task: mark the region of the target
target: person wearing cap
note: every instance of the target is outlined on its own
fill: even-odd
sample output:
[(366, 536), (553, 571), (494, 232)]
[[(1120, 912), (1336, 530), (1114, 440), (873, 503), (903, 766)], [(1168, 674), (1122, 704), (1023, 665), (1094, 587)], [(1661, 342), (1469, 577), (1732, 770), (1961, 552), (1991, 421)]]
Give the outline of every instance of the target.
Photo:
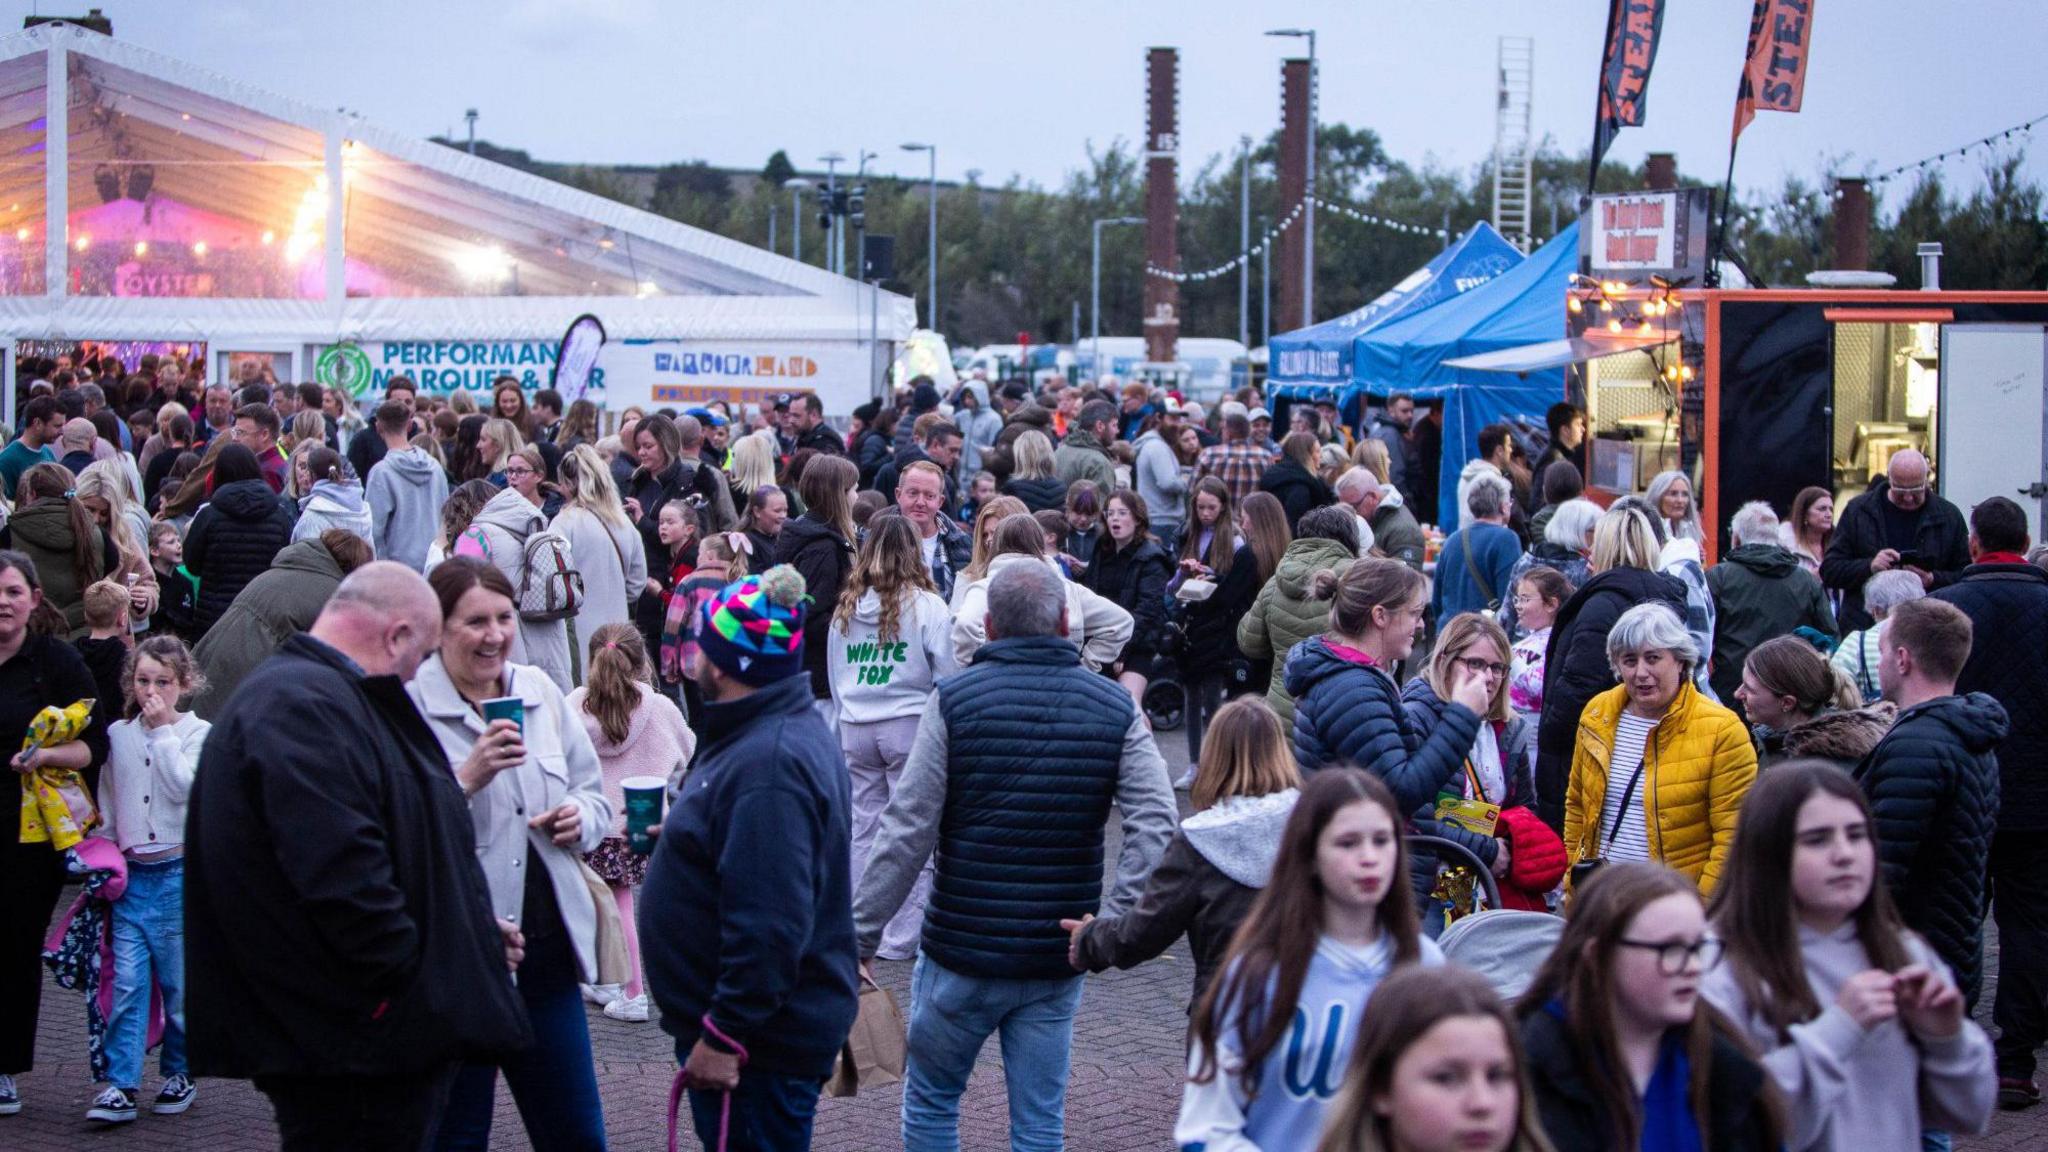
[(1270, 454), (1277, 456), (1279, 449), (1277, 441), (1272, 437), (1273, 419), (1271, 412), (1262, 406), (1253, 408), (1248, 415), (1251, 429), (1251, 443), (1266, 450)]
[(725, 416), (710, 408), (700, 406), (687, 409), (683, 414), (698, 420), (704, 434), (704, 456), (712, 461), (717, 467), (724, 467), (729, 451), (729, 422)]
[(778, 457), (785, 462), (797, 449), (798, 418), (795, 394), (785, 392), (776, 394), (772, 399), (772, 417), (769, 423), (776, 431), (778, 442)]
[(807, 588), (787, 565), (726, 585), (697, 609), (698, 648), (691, 671), (704, 697), (701, 744), (685, 784), (663, 822), (638, 902), (644, 972), (664, 1030), (673, 1036), (698, 1135), (706, 1146), (741, 1150), (808, 1148), (819, 1089), (830, 1074), (857, 1012), (857, 959), (851, 911), (850, 783), (840, 744), (815, 710), (803, 659)]

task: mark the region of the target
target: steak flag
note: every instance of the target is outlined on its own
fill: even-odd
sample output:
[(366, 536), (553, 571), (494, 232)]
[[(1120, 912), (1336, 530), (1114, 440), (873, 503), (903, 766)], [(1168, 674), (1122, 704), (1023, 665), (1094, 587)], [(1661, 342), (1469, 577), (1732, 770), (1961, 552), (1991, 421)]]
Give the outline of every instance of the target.
[(1664, 0), (1611, 0), (1598, 100), (1588, 186), (1590, 190), (1603, 157), (1621, 127), (1641, 126), (1645, 116), (1647, 87), (1655, 59), (1665, 6)]
[(1759, 111), (1800, 112), (1810, 45), (1814, 0), (1756, 0), (1751, 20), (1745, 64), (1739, 86), (1730, 146)]

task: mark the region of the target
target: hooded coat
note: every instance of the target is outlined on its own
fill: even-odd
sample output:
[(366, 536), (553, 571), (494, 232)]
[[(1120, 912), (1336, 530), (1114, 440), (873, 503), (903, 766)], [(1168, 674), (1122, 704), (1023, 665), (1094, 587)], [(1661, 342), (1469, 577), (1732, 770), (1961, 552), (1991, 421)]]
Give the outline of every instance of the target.
[(803, 578), (813, 608), (806, 613), (804, 625), (803, 660), (815, 699), (831, 698), (827, 629), (854, 558), (854, 546), (838, 529), (808, 514), (787, 521), (778, 536), (774, 564), (791, 564)]
[(1165, 850), (1136, 905), (1125, 914), (1088, 920), (1075, 947), (1078, 966), (1090, 972), (1130, 968), (1160, 955), (1185, 933), (1196, 968), (1190, 1010), (1200, 999), (1226, 957), (1231, 940), (1269, 879), (1283, 830), (1299, 796), (1299, 789), (1292, 788), (1258, 797), (1232, 796), (1186, 818)]
[[(898, 608), (895, 637), (885, 640), (880, 633), (882, 601), (880, 593), (871, 588), (862, 594), (844, 628), (834, 620), (827, 630), (827, 655), (839, 723), (872, 723), (920, 717), (937, 680), (958, 671), (951, 639), (951, 620), (945, 600), (932, 591), (906, 589)], [(828, 617), (837, 613), (818, 610)]]
[(1331, 601), (1312, 597), (1315, 575), (1323, 570), (1340, 571), (1356, 558), (1354, 551), (1334, 541), (1310, 538), (1291, 541), (1271, 579), (1260, 589), (1250, 609), (1237, 624), (1237, 641), (1240, 651), (1251, 660), (1270, 660), (1273, 666), (1266, 698), (1286, 728), (1293, 724), (1295, 701), (1286, 684), (1286, 656), (1294, 646), (1327, 630)]
[(999, 487), (1002, 494), (1013, 496), (1022, 501), (1032, 513), (1049, 510), (1058, 511), (1064, 508), (1067, 485), (1055, 475), (1034, 479), (1028, 479), (1014, 474)]
[(1186, 519), (1185, 503), (1190, 483), (1190, 472), (1181, 466), (1178, 456), (1157, 427), (1138, 437), (1135, 443), (1134, 486), (1139, 496), (1144, 500), (1154, 533), (1163, 541), (1171, 541), (1177, 536)]
[(195, 516), (185, 542), (186, 567), (200, 580), (199, 606), (195, 621), (196, 633), (204, 635), (250, 582), (270, 568), (278, 552), (291, 541), (293, 526), (290, 510), (261, 478), (233, 482), (219, 487)]
[(345, 575), (326, 546), (316, 538), (292, 543), (278, 553), (272, 566), (249, 583), (220, 617), (220, 625), (203, 636), (194, 652), (208, 685), (193, 700), (193, 711), (209, 721), (219, 716), (246, 676), (274, 653), (294, 634), (309, 629)]
[(1116, 487), (1115, 465), (1106, 448), (1087, 428), (1072, 427), (1054, 454), (1056, 476), (1064, 486), (1070, 487), (1077, 481), (1086, 480), (1096, 485), (1099, 496), (1105, 496)]
[(1782, 731), (1757, 727), (1760, 771), (1782, 761), (1797, 759), (1821, 759), (1852, 773), (1884, 737), (1894, 719), (1896, 709), (1890, 702), (1880, 701), (1861, 708), (1846, 710), (1830, 708), (1797, 725)]
[(1685, 587), (1676, 577), (1622, 566), (1596, 574), (1559, 609), (1545, 654), (1542, 712), (1539, 723), (1537, 760), (1535, 774), (1539, 813), (1554, 830), (1563, 831), (1566, 782), (1578, 736), (1580, 715), (1589, 701), (1616, 684), (1606, 652), (1606, 636), (1623, 612), (1642, 602), (1662, 602), (1683, 618), (1686, 608)]
[(1053, 429), (1051, 411), (1027, 400), (1009, 414), (994, 444), (983, 451), (981, 458), (982, 468), (995, 476), (999, 484), (1008, 478), (1014, 469), (1013, 448), (1015, 441), (1028, 431), (1037, 430), (1056, 443), (1058, 439)]
[(1478, 733), (1480, 718), (1461, 704), (1446, 704), (1432, 730), (1421, 732), (1401, 703), (1399, 688), (1383, 669), (1345, 657), (1319, 635), (1302, 643), (1286, 662), (1287, 686), (1297, 701), (1291, 739), (1298, 765), (1305, 776), (1332, 765), (1355, 765), (1383, 780), (1403, 812), (1418, 813), (1455, 780)]
[[(15, 512), (0, 529), (0, 547), (15, 548), (29, 555), (35, 563), (45, 600), (64, 614), (68, 631), (79, 636), (85, 629), (82, 593), (94, 574), (77, 572), (74, 557), (74, 537), (68, 501), (52, 499), (38, 502)], [(98, 577), (113, 574), (119, 567), (119, 553), (112, 540), (96, 527), (91, 529), (102, 558)]]
[(320, 480), (316, 482), (311, 493), (300, 502), (300, 513), (291, 535), (294, 542), (310, 539), (329, 529), (340, 528), (351, 532), (374, 546), (373, 516), (366, 503), (363, 486), (353, 481)]
[(1297, 530), (1302, 516), (1313, 509), (1334, 503), (1336, 498), (1329, 485), (1294, 459), (1283, 455), (1259, 479), (1258, 488), (1280, 500), (1286, 513), (1290, 530)]
[(1723, 702), (1733, 701), (1735, 688), (1740, 687), (1744, 662), (1752, 649), (1772, 638), (1787, 635), (1803, 625), (1832, 636), (1837, 622), (1819, 580), (1800, 566), (1794, 553), (1774, 543), (1737, 546), (1705, 575), (1716, 609), (1713, 639), (1711, 684)]
[[(543, 528), (546, 522), (540, 509), (515, 490), (504, 489), (480, 510), (455, 548), (456, 554), (484, 558), (506, 576), (517, 597), (525, 571), (525, 543), (531, 534)], [(521, 616), (508, 661), (533, 665), (546, 672), (562, 692), (568, 692), (574, 685), (566, 620), (530, 621)], [(576, 559), (572, 552), (570, 560), (573, 567)]]
[(1974, 1005), (1982, 980), (1982, 924), (1987, 904), (1987, 865), (1999, 807), (1999, 771), (1995, 751), (2011, 729), (2007, 711), (1987, 693), (1941, 696), (1904, 710), (1857, 771), (1857, 779), (1871, 803), (1878, 860), (1893, 899), (1907, 925), (1923, 935), (1952, 970), (1967, 1001)]
[(1934, 595), (1964, 611), (1973, 624), (1973, 645), (1957, 682), (1958, 693), (1985, 692), (1996, 698), (2008, 713), (2010, 730), (1997, 751), (2000, 774), (1999, 828), (2004, 831), (2048, 831), (2048, 574), (2032, 564), (1977, 563), (1964, 570), (1963, 578)]
[(449, 495), (447, 472), (421, 449), (408, 448), (400, 452), (389, 452), (368, 471), (364, 497), (372, 516), (371, 542), (377, 558), (401, 563), (416, 571), (424, 571), (427, 554), (439, 532), (439, 514)]
[(984, 468), (983, 453), (996, 443), (1004, 424), (1002, 416), (992, 408), (987, 382), (980, 379), (968, 379), (961, 389), (973, 397), (974, 406), (956, 405), (951, 421), (961, 431), (963, 438), (962, 475), (970, 477)]

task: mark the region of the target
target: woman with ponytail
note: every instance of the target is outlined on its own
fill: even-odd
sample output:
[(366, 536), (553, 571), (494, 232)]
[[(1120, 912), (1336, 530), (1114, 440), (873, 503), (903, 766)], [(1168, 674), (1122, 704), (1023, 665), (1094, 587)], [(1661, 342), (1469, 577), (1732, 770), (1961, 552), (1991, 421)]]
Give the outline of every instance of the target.
[(1881, 700), (1863, 707), (1861, 691), (1848, 673), (1799, 636), (1782, 636), (1755, 647), (1746, 658), (1735, 697), (1742, 703), (1756, 740), (1760, 768), (1789, 758), (1818, 758), (1852, 772), (1884, 736), (1895, 714), (1894, 704)]
[(120, 568), (121, 558), (113, 537), (98, 528), (89, 509), (77, 498), (75, 475), (60, 465), (47, 463), (30, 467), (16, 484), (17, 509), (0, 531), (0, 549), (18, 549), (29, 557), (40, 576), (44, 602), (63, 614), (67, 632), (73, 637), (85, 634), (83, 595), (86, 587)]
[[(673, 701), (653, 688), (647, 650), (636, 625), (616, 622), (601, 626), (589, 639), (585, 684), (567, 695), (568, 710), (581, 721), (595, 749), (601, 771), (603, 791), (614, 815), (613, 829), (585, 860), (609, 888), (619, 910), (630, 962), (630, 976), (625, 986), (586, 986), (585, 998), (602, 1005), (607, 1017), (630, 1022), (649, 1020), (649, 1002), (644, 992), (633, 893), (644, 880), (648, 857), (631, 853), (626, 837), (623, 781), (630, 776), (658, 776), (676, 783), (695, 750), (696, 739)], [(570, 455), (591, 450), (580, 445)]]

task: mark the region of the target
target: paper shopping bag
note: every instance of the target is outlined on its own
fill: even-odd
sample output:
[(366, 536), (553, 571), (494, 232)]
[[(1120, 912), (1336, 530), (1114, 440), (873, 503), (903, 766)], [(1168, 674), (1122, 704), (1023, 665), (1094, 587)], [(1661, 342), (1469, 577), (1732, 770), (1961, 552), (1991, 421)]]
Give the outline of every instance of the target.
[(832, 1075), (825, 1086), (827, 1094), (835, 1097), (854, 1096), (861, 1089), (901, 1082), (906, 1068), (907, 1042), (905, 1022), (891, 992), (864, 978), (860, 988), (857, 1014)]

